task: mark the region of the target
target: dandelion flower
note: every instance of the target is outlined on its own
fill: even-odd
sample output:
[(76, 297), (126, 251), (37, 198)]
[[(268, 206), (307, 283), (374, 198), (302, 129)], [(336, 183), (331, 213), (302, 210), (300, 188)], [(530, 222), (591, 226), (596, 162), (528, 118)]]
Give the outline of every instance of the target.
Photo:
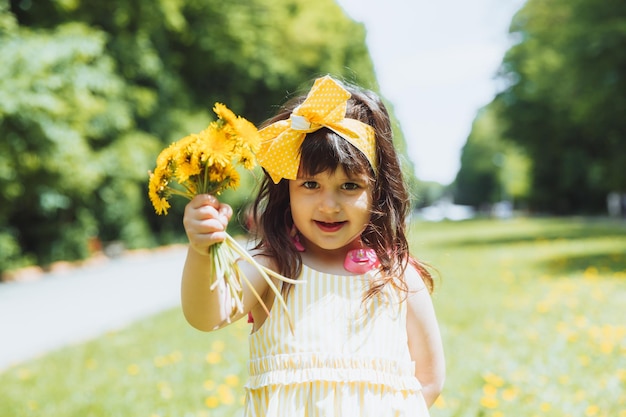
[(127, 373), (132, 376), (135, 376), (139, 374), (140, 373), (140, 369), (138, 365), (134, 364), (132, 364), (127, 367)]
[(201, 151), (201, 161), (205, 163), (209, 166), (213, 166), (215, 165), (224, 167), (230, 164), (234, 156), (234, 145), (228, 138), (225, 131), (218, 128), (217, 124), (211, 124), (208, 128), (199, 133), (199, 137), (195, 145), (198, 147), (196, 151)]
[(210, 364), (216, 364), (220, 362), (221, 362), (221, 357), (220, 353), (216, 352), (209, 352), (206, 356), (206, 361)]
[(205, 404), (208, 408), (213, 409), (217, 407), (220, 403), (219, 398), (215, 396), (210, 396), (205, 399)]
[(230, 405), (235, 402), (235, 398), (234, 394), (232, 390), (228, 385), (222, 384), (218, 386), (217, 391), (218, 395), (224, 405)]
[(232, 125), (236, 124), (237, 117), (234, 113), (223, 104), (221, 103), (215, 103), (213, 110), (217, 115), (220, 119), (224, 120), (227, 124)]
[(480, 403), (483, 407), (489, 409), (493, 409), (497, 408), (499, 403), (497, 398), (490, 396), (485, 396), (481, 398)]
[(167, 199), (168, 195), (167, 188), (168, 181), (162, 177), (157, 175), (153, 173), (150, 173), (149, 190), (149, 197), (154, 207), (157, 214), (167, 214), (167, 210), (171, 207)]
[(227, 375), (224, 380), (227, 386), (235, 387), (238, 386), (239, 382), (239, 378), (238, 376), (234, 374), (229, 374), (231, 375)]
[(217, 340), (213, 342), (211, 346), (213, 351), (220, 352), (224, 351), (225, 347), (225, 345), (224, 341), (220, 340)]

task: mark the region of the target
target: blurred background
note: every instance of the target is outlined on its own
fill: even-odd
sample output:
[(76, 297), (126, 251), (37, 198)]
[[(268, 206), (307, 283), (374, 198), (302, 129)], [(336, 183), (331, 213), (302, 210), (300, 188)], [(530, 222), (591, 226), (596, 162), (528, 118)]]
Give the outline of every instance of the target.
[[(181, 241), (180, 203), (168, 218), (156, 218), (146, 198), (146, 178), (160, 149), (189, 132), (200, 131), (211, 119), (213, 102), (223, 102), (255, 123), (263, 122), (288, 95), (305, 87), (317, 76), (328, 73), (379, 91), (379, 84), (366, 39), (366, 25), (352, 20), (336, 2), (229, 2), (164, 0), (157, 3), (137, 1), (17, 1), (3, 2), (0, 24), (1, 47), (0, 110), (0, 273), (28, 265), (48, 265), (56, 261), (84, 259), (100, 249), (150, 247)], [(624, 216), (626, 201), (626, 116), (625, 46), (623, 3), (586, 1), (527, 4), (510, 21), (510, 46), (491, 76), (499, 89), (491, 101), (471, 110), (475, 117), (465, 138), (456, 138), (462, 149), (447, 149), (458, 160), (446, 164), (448, 184), (417, 177), (414, 159), (407, 151), (407, 143), (421, 143), (413, 152), (433, 160), (443, 136), (435, 130), (417, 137), (404, 134), (411, 117), (396, 121), (398, 146), (403, 154), (417, 209), (435, 205), (424, 213), (432, 218), (459, 215), (506, 213), (518, 210), (535, 214)], [(245, 205), (246, 190), (225, 197), (236, 209)], [(450, 125), (458, 125), (463, 115), (456, 115), (452, 104), (445, 115)], [(421, 51), (402, 48), (397, 54), (420, 56)], [(416, 99), (428, 93), (413, 89), (408, 92)], [(460, 210), (441, 207), (443, 203), (466, 206)], [(465, 72), (464, 63), (446, 70)], [(432, 59), (423, 61), (424, 68), (432, 64)], [(399, 3), (395, 14), (403, 14)]]
[[(308, 88), (313, 79), (327, 73), (381, 93), (393, 116), (396, 138), (413, 198), (414, 247), (443, 271), (443, 288), (438, 297), (444, 336), (452, 345), (460, 332), (490, 329), (506, 340), (476, 345), (475, 355), (493, 354), (494, 346), (521, 346), (495, 318), (503, 312), (547, 315), (560, 305), (552, 326), (525, 335), (524, 344), (561, 331), (566, 345), (588, 339), (569, 359), (583, 368), (592, 362), (594, 348), (604, 357), (601, 368), (574, 373), (558, 363), (559, 372), (529, 376), (505, 361), (490, 371), (483, 362), (469, 367), (451, 383), (460, 392), (438, 402), (437, 415), (504, 417), (501, 403), (532, 404), (524, 415), (625, 417), (626, 331), (623, 320), (626, 235), (626, 5), (623, 0), (442, 1), (437, 7), (407, 1), (261, 0), (0, 0), (0, 287), (0, 296), (22, 280), (47, 277), (63, 265), (85, 266), (91, 259), (114, 260), (142, 250), (172, 247), (186, 242), (181, 222), (185, 200), (174, 200), (169, 216), (156, 216), (147, 197), (148, 175), (160, 150), (188, 133), (202, 130), (212, 119), (216, 100), (257, 124), (268, 118), (287, 97)], [(130, 331), (32, 367), (14, 366), (0, 375), (2, 416), (68, 415), (232, 415), (246, 372), (225, 359), (225, 352), (240, 359), (246, 354), (223, 347), (228, 337), (241, 338), (247, 329), (236, 324), (234, 334), (199, 335), (186, 328), (177, 311)], [(93, 388), (128, 379), (124, 398), (97, 400), (96, 388), (89, 389), (68, 409), (70, 393), (86, 379), (85, 373), (99, 370)], [(255, 175), (248, 175), (237, 192), (226, 192), (222, 198), (243, 214), (256, 186)], [(155, 372), (147, 373), (139, 358), (106, 368), (102, 356), (124, 357), (153, 343), (154, 353), (145, 353)], [(588, 381), (592, 374), (607, 393), (587, 396), (573, 379)], [(177, 384), (196, 387), (200, 393), (170, 406)], [(458, 318), (481, 305), (490, 321), (471, 325)], [(180, 341), (156, 342), (166, 322), (182, 334)], [(477, 269), (456, 289), (452, 277), (468, 273), (443, 266), (452, 263)], [(465, 299), (478, 284), (499, 302)], [(67, 391), (52, 393), (45, 390), (70, 371)], [(146, 376), (157, 400), (137, 389), (136, 376)], [(134, 264), (107, 273), (132, 270), (136, 276), (158, 273)], [(563, 390), (545, 400), (546, 387), (554, 376)], [(141, 395), (161, 406), (127, 409)], [(492, 44), (472, 49), (462, 41), (478, 39), (481, 32)], [(597, 302), (605, 308), (595, 319), (580, 307), (591, 308)], [(190, 358), (186, 368), (171, 374), (157, 374)], [(529, 379), (541, 385), (528, 394), (521, 393)], [(217, 368), (214, 379), (199, 375), (206, 366)], [(523, 363), (538, 350), (528, 349), (514, 363)], [(555, 410), (564, 397), (577, 406)], [(232, 233), (244, 232), (241, 223), (232, 222)], [(43, 411), (43, 403), (58, 403), (58, 409)], [(517, 300), (509, 299), (511, 286), (520, 291)], [(174, 257), (174, 282), (181, 257)], [(468, 304), (450, 306), (457, 296)], [(0, 320), (20, 324), (6, 313)], [(530, 269), (539, 258), (543, 270)], [(6, 346), (13, 342), (0, 335)]]

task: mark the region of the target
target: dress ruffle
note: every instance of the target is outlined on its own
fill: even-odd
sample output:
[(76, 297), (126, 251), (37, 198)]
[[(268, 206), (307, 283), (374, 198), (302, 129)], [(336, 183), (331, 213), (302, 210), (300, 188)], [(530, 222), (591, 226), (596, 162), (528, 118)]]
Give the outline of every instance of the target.
[(343, 383), (360, 382), (384, 386), (394, 391), (417, 392), (421, 390), (421, 386), (414, 374), (415, 368), (414, 362), (400, 362), (392, 359), (355, 357), (336, 354), (299, 353), (295, 354), (286, 354), (263, 357), (249, 361), (249, 372), (250, 376), (246, 388), (253, 389), (273, 385), (286, 385), (318, 381), (339, 382)]

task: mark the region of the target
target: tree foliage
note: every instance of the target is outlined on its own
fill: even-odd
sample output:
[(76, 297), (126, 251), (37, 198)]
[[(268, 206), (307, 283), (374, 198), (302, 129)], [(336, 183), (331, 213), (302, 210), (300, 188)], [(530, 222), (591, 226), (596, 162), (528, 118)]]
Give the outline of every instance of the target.
[(592, 0), (529, 0), (514, 18), (510, 30), (519, 42), (508, 51), (503, 63), (501, 77), (510, 84), (497, 98), (500, 115), (507, 125), (505, 136), (522, 147), (532, 161), (530, 199), (531, 207), (538, 210), (564, 214), (569, 213), (598, 212), (604, 209), (607, 192), (626, 190), (626, 178), (623, 168), (626, 164), (626, 55), (626, 3), (619, 0), (596, 1)]
[(514, 200), (519, 204), (526, 200), (528, 193), (528, 161), (523, 152), (515, 145), (506, 140), (503, 136), (504, 127), (498, 117), (496, 103), (492, 103), (479, 111), (473, 124), (471, 132), (461, 152), (461, 166), (453, 185), (455, 202), (459, 204), (470, 205), (477, 208), (504, 200)]
[[(21, 248), (41, 262), (66, 258), (73, 259), (85, 257), (88, 237), (98, 233), (97, 213), (91, 210), (92, 199), (109, 177), (121, 173), (138, 181), (145, 173), (138, 174), (136, 165), (120, 166), (119, 162), (130, 150), (118, 148), (134, 126), (124, 81), (115, 73), (113, 60), (104, 53), (106, 38), (102, 32), (94, 31), (81, 23), (66, 23), (47, 31), (25, 28), (3, 32), (0, 53), (4, 64), (0, 68), (0, 138), (0, 164), (1, 168), (0, 217), (5, 233), (17, 242)], [(150, 154), (154, 154), (156, 141), (147, 144)], [(132, 146), (140, 148), (145, 145), (146, 140), (140, 139)], [(144, 154), (141, 163), (145, 167), (148, 160)]]
[(462, 165), (455, 183), (458, 201), (475, 205), (494, 202), (494, 189), (504, 190), (504, 197), (524, 202), (533, 210), (558, 214), (604, 213), (607, 194), (612, 191), (626, 192), (626, 177), (623, 173), (626, 165), (626, 45), (626, 3), (619, 0), (528, 0), (512, 21), (510, 31), (516, 42), (507, 52), (498, 75), (506, 86), (489, 106), (478, 114), (462, 155)]
[[(80, 259), (88, 254), (88, 239), (96, 237), (104, 241), (123, 241), (127, 247), (142, 247), (183, 237), (180, 219), (183, 203), (173, 208), (171, 217), (156, 218), (146, 197), (147, 174), (162, 147), (190, 132), (202, 130), (210, 120), (212, 104), (218, 100), (257, 124), (273, 113), (274, 106), (321, 74), (330, 73), (370, 88), (377, 89), (372, 63), (365, 45), (365, 27), (348, 19), (332, 0), (314, 2), (259, 0), (225, 2), (214, 0), (86, 0), (38, 1), (15, 0), (0, 2), (0, 236), (0, 271), (26, 263), (47, 263), (60, 259)], [(244, 204), (240, 196), (229, 196), (237, 207)], [(254, 187), (253, 181), (247, 181), (245, 187)]]

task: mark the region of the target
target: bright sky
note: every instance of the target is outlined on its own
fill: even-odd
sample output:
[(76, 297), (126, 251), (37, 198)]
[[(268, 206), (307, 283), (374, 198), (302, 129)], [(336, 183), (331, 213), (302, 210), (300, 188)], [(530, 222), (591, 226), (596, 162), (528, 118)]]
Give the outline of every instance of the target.
[(460, 154), (478, 110), (491, 101), (497, 91), (494, 75), (510, 43), (507, 33), (512, 17), (523, 4), (524, 0), (384, 0), (337, 0), (349, 16), (365, 24), (367, 31), (367, 42), (375, 67), (382, 94), (392, 103), (408, 143), (409, 155), (415, 164), (417, 177), (421, 180), (448, 184), (453, 181), (460, 166)]

